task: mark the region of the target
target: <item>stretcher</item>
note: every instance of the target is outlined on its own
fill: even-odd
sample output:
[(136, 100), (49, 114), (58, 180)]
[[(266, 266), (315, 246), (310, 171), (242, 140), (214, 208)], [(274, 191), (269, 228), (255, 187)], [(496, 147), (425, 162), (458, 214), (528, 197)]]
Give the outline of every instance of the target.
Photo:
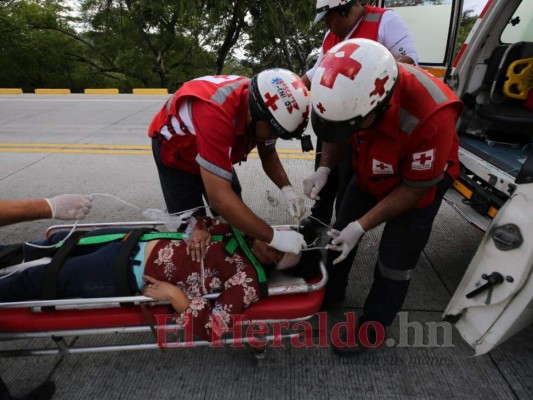
[[(24, 341), (24, 348), (8, 349), (4, 345), (0, 352), (0, 357), (67, 354), (132, 350), (159, 349), (214, 345), (209, 341), (190, 338), (170, 317), (176, 313), (169, 304), (140, 295), (136, 296), (105, 298), (86, 298), (0, 303), (0, 341), (19, 339), (50, 338), (54, 346), (42, 347), (42, 341)], [(277, 271), (268, 281), (268, 296), (253, 304), (240, 315), (236, 325), (241, 328), (257, 325), (270, 326), (283, 323), (285, 327), (297, 322), (309, 320), (318, 312), (322, 304), (327, 276), (324, 264), (320, 262), (320, 275), (311, 281), (289, 276)], [(267, 344), (286, 339), (296, 338), (303, 332), (279, 331), (273, 334), (263, 330), (252, 338), (241, 332), (235, 338), (236, 326), (232, 335), (222, 337), (218, 345), (247, 344), (256, 343), (254, 354), (258, 360), (262, 357)], [(156, 228), (164, 223), (160, 221), (93, 224), (77, 224), (75, 230), (90, 230), (99, 228), (148, 227)], [(73, 225), (57, 225), (49, 228), (46, 233), (47, 239), (55, 232), (73, 229)], [(118, 343), (101, 345), (103, 335), (119, 335)], [(76, 337), (84, 337), (84, 345), (78, 345)], [(30, 348), (32, 342), (38, 342), (41, 348)], [(209, 294), (204, 297), (212, 299), (219, 294)], [(129, 335), (140, 333), (152, 333), (147, 335)], [(265, 346), (256, 345), (263, 342)]]

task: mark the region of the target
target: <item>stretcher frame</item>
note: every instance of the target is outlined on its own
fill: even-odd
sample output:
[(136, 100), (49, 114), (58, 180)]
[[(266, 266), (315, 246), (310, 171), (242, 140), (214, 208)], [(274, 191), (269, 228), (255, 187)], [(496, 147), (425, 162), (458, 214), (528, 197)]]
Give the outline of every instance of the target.
[[(153, 320), (163, 310), (165, 315), (176, 314), (168, 302), (159, 302), (147, 296), (135, 296), (104, 298), (86, 298), (0, 303), (0, 341), (22, 339), (51, 338), (57, 347), (49, 348), (0, 349), (0, 357), (10, 357), (48, 355), (64, 355), (84, 353), (141, 350), (157, 349), (166, 350), (157, 341), (157, 335), (183, 330), (175, 324), (160, 326), (154, 325)], [(308, 320), (316, 314), (322, 304), (327, 275), (324, 263), (320, 261), (320, 279), (309, 282), (297, 282), (291, 281), (267, 287), (269, 296), (252, 305), (242, 313), (246, 317), (239, 325), (243, 326), (255, 324), (293, 323)], [(134, 222), (98, 223), (70, 225), (53, 225), (46, 232), (46, 238), (57, 232), (68, 230), (89, 230), (105, 228), (126, 228), (155, 227), (164, 225), (164, 221), (142, 221)], [(77, 346), (75, 338), (93, 336), (100, 337), (113, 334), (120, 335), (151, 332), (154, 337), (143, 342)], [(302, 332), (289, 332), (281, 334), (258, 335), (265, 346), (252, 348), (256, 361), (260, 362), (264, 357), (264, 353), (268, 344), (274, 341), (297, 338)], [(94, 327), (85, 326), (100, 315), (110, 315), (110, 319), (121, 317), (124, 313), (133, 314), (138, 323), (109, 326), (107, 322)], [(196, 339), (192, 341), (181, 340), (168, 347), (174, 348), (205, 346), (213, 345), (210, 341)], [(231, 337), (223, 337), (217, 345), (233, 345), (236, 339)], [(250, 338), (243, 336), (237, 339), (239, 344), (250, 344)], [(68, 319), (78, 319), (83, 327), (77, 327)], [(217, 297), (218, 293), (205, 295), (204, 298), (213, 299)], [(31, 325), (35, 321), (45, 320), (35, 326)], [(51, 327), (55, 324), (60, 325), (55, 330)], [(139, 314), (143, 314), (144, 322), (140, 319)], [(276, 314), (268, 316), (271, 310)], [(66, 338), (73, 338), (69, 343)], [(286, 305), (285, 312), (282, 305)], [(257, 335), (254, 339), (257, 344)]]

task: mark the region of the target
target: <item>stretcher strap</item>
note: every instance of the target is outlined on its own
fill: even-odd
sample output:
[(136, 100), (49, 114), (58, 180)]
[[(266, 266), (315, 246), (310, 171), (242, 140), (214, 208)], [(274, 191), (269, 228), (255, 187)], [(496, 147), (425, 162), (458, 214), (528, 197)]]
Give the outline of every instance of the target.
[(42, 300), (50, 300), (57, 299), (57, 282), (59, 277), (59, 273), (64, 264), (65, 261), (69, 254), (75, 247), (80, 237), (86, 233), (82, 231), (74, 231), (71, 236), (66, 239), (61, 247), (56, 252), (47, 268), (44, 278)]
[(8, 245), (3, 248), (0, 252), (0, 269), (7, 267), (12, 265), (19, 264), (23, 261), (23, 250), (22, 252), (23, 246), (20, 244), (14, 244), (12, 245)]
[(26, 254), (24, 244), (20, 243), (18, 244), (8, 245), (0, 251), (0, 269), (46, 257), (51, 257), (56, 251), (59, 247), (57, 246), (49, 248), (33, 248), (29, 254)]
[[(231, 228), (234, 234), (234, 237), (242, 251), (243, 251), (252, 264), (257, 274), (260, 292), (260, 297), (264, 297), (268, 296), (268, 288), (265, 271), (262, 266), (257, 260), (248, 246), (245, 241), (242, 232), (232, 226)], [(231, 247), (228, 243), (224, 249), (228, 249)]]
[[(90, 236), (79, 239), (78, 245), (84, 246), (85, 245), (92, 245), (103, 244), (108, 243), (113, 241), (122, 240), (129, 233), (118, 233), (114, 234), (110, 234)], [(155, 240), (165, 239), (178, 240), (186, 240), (187, 236), (180, 232), (154, 232), (152, 233), (146, 233), (141, 235), (138, 241), (143, 242)], [(211, 238), (212, 241), (223, 241), (223, 235), (212, 235)]]
[[(156, 328), (155, 328), (153, 319), (149, 311), (148, 311), (145, 303), (140, 303), (140, 308), (142, 313), (150, 328), (151, 333), (154, 338), (155, 342), (158, 343), (158, 337)], [(165, 352), (166, 348), (163, 346), (158, 346), (161, 352)]]
[(129, 281), (130, 273), (129, 269), (131, 262), (131, 255), (141, 236), (151, 229), (147, 228), (140, 228), (138, 229), (134, 229), (125, 236), (120, 246), (119, 252), (118, 252), (114, 267), (114, 277), (116, 288), (116, 294), (118, 297), (127, 296), (131, 296), (136, 291), (130, 287)]
[(229, 255), (233, 255), (235, 252), (239, 247), (239, 245), (236, 239), (236, 238), (233, 237), (227, 242), (224, 248), (224, 249)]

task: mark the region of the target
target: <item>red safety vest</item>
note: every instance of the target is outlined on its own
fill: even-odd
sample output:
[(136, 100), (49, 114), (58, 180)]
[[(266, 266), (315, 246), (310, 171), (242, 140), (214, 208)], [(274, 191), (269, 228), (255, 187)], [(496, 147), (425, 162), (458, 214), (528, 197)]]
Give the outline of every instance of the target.
[[(233, 143), (231, 157), (233, 163), (245, 160), (253, 146), (245, 135), (248, 106), (248, 94), (249, 78), (241, 76), (206, 76), (186, 82), (166, 103), (151, 122), (148, 133), (150, 137), (157, 137), (162, 127), (166, 125), (170, 131), (174, 131), (170, 122), (173, 115), (180, 124), (182, 131), (172, 135), (170, 140), (163, 140), (161, 151), (161, 160), (165, 165), (200, 176), (200, 168), (195, 160), (198, 153), (196, 136), (187, 131), (178, 114), (178, 108), (181, 101), (187, 97), (194, 98), (210, 103), (220, 110), (221, 115), (227, 120), (229, 126), (233, 126), (232, 132), (228, 130), (228, 135), (233, 135)], [(198, 130), (195, 135), (203, 135)]]
[(374, 123), (370, 128), (360, 131), (353, 139), (354, 156), (353, 163), (359, 186), (379, 199), (383, 198), (404, 182), (415, 187), (433, 187), (416, 207), (425, 207), (433, 202), (435, 194), (436, 184), (441, 178), (444, 170), (455, 180), (459, 173), (458, 148), (458, 138), (455, 130), (439, 132), (439, 134), (452, 136), (452, 147), (444, 149), (432, 144), (436, 139), (420, 128), (436, 111), (446, 107), (452, 107), (458, 116), (462, 108), (462, 104), (451, 90), (442, 82), (420, 68), (400, 63), (399, 68), (400, 73), (399, 80), (391, 100), (391, 105)]
[[(364, 38), (378, 41), (378, 32), (381, 19), (383, 14), (388, 9), (375, 7), (368, 5), (364, 6), (364, 13), (358, 26), (350, 36), (348, 39), (359, 38)], [(335, 45), (345, 40), (345, 38), (337, 36), (330, 31), (328, 31), (322, 45), (322, 50), (324, 54)]]

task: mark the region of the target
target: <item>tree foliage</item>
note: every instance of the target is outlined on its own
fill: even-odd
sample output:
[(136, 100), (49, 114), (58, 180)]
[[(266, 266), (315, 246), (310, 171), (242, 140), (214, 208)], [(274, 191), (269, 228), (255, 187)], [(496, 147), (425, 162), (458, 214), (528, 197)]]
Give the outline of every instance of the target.
[[(67, 35), (63, 34), (61, 30), (68, 29), (67, 19), (59, 14), (66, 9), (59, 1), (32, 2), (28, 1), (5, 1), (0, 4), (0, 87), (21, 87), (27, 90), (37, 87), (68, 87), (77, 88), (81, 83), (80, 78), (82, 73), (71, 59), (61, 56), (66, 51), (75, 52), (80, 50), (80, 45)], [(38, 29), (46, 25), (49, 29)]]
[(475, 15), (473, 10), (465, 10), (462, 15), (461, 23), (458, 32), (457, 43), (454, 54), (457, 55), (459, 50), (465, 41), (468, 35), (475, 23), (478, 17), (479, 16)]
[[(38, 87), (70, 87), (74, 92), (86, 87), (117, 87), (126, 92), (133, 87), (166, 87), (173, 90), (186, 80), (205, 74), (249, 74), (266, 67), (285, 67), (300, 73), (304, 71), (306, 58), (313, 49), (319, 46), (323, 35), (319, 28), (311, 24), (314, 11), (314, 0), (265, 1), (225, 0), (81, 0), (76, 2), (61, 0), (12, 0), (0, 2), (0, 87), (23, 87), (25, 91)], [(68, 6), (73, 3), (78, 7), (75, 14)]]
[[(67, 87), (76, 92), (88, 87), (117, 87), (124, 92), (129, 92), (134, 87), (165, 87), (172, 91), (188, 80), (201, 75), (224, 74), (251, 75), (265, 68), (282, 67), (295, 71), (299, 75), (306, 71), (310, 54), (320, 47), (324, 32), (324, 24), (314, 25), (315, 0), (72, 0), (2, 0), (0, 4), (0, 87), (22, 87), (26, 92), (38, 87)], [(463, 41), (473, 18), (465, 12), (459, 42)], [(396, 5), (418, 5), (424, 0), (391, 0)]]

